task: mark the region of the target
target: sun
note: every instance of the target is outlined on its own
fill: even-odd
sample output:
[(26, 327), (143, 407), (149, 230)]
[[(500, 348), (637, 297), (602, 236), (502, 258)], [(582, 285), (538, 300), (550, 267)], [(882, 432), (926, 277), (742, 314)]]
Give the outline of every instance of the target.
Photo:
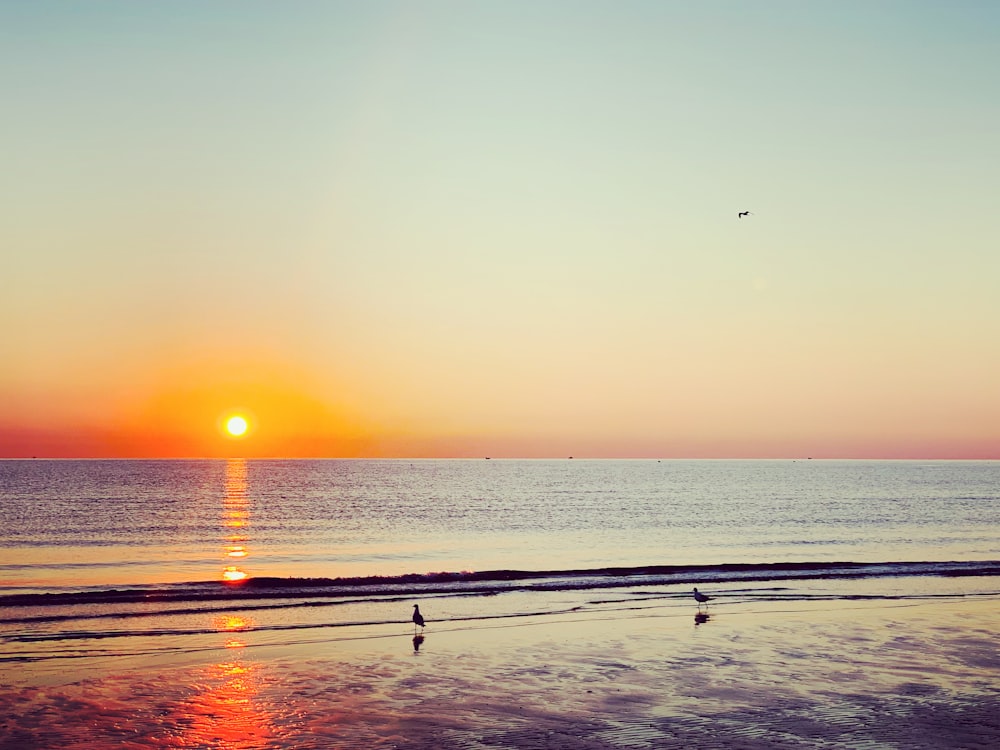
[(216, 422), (216, 428), (221, 435), (230, 441), (243, 442), (255, 434), (258, 428), (258, 424), (254, 414), (246, 408), (231, 407), (218, 415)]
[(226, 431), (230, 436), (237, 437), (241, 437), (246, 434), (249, 425), (245, 417), (237, 415), (234, 415), (225, 422), (225, 427)]

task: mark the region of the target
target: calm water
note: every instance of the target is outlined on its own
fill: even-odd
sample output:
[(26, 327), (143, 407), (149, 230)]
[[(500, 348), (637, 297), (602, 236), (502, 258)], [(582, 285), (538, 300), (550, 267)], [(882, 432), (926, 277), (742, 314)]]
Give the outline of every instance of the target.
[(1000, 462), (488, 460), (121, 461), (0, 461), (0, 584), (7, 593), (220, 580), (228, 567), (231, 575), (326, 578), (452, 571), (525, 570), (552, 571), (618, 566), (796, 562), (976, 561), (1000, 559)]
[(413, 601), (426, 605), (436, 627), (466, 628), (533, 618), (630, 616), (691, 609), (693, 584), (713, 592), (717, 609), (778, 600), (804, 606), (840, 606), (849, 600), (1000, 596), (1000, 462), (453, 460), (397, 461), (230, 461), (0, 461), (0, 682), (54, 680), (121, 662), (143, 664), (204, 656), (235, 647), (286, 647), (405, 635)]

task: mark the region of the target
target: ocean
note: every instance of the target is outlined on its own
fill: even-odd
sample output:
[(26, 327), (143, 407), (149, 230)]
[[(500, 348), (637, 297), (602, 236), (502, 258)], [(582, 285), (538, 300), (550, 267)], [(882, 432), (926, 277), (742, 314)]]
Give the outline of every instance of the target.
[(691, 588), (712, 592), (717, 607), (759, 599), (833, 603), (865, 598), (994, 597), (1000, 589), (1000, 461), (675, 460), (228, 460), (6, 460), (0, 462), (0, 665), (4, 682), (52, 678), (71, 663), (75, 671), (113, 659), (151, 659), (223, 648), (350, 640), (353, 634), (408, 626), (411, 603), (432, 601), (423, 611), (440, 626), (557, 616), (569, 612), (692, 607)]

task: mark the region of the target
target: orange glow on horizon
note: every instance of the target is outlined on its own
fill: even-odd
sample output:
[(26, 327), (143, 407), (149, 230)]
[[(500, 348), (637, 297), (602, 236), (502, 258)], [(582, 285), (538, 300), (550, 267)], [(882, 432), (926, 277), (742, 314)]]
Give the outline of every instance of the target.
[[(116, 427), (96, 441), (84, 424), (54, 443), (21, 436), (11, 442), (35, 445), (34, 453), (47, 456), (84, 454), (90, 457), (313, 457), (430, 458), (465, 457), (552, 458), (564, 456), (615, 458), (787, 458), (805, 455), (834, 458), (996, 458), (996, 423), (986, 410), (973, 421), (960, 409), (948, 410), (948, 422), (930, 430), (889, 398), (852, 407), (851, 402), (814, 399), (801, 379), (781, 397), (786, 408), (774, 410), (766, 399), (742, 400), (716, 382), (710, 386), (711, 404), (690, 386), (691, 398), (663, 403), (640, 389), (593, 405), (559, 421), (557, 414), (566, 396), (539, 411), (507, 394), (507, 417), (499, 421), (477, 411), (466, 424), (452, 416), (429, 424), (420, 412), (410, 412), (386, 425), (387, 414), (376, 411), (362, 423), (329, 397), (341, 391), (357, 401), (356, 391), (334, 379), (322, 383), (289, 365), (263, 362), (263, 355), (254, 363), (232, 357), (224, 362), (197, 361), (165, 370), (137, 385), (130, 401), (113, 408)], [(234, 416), (244, 417), (248, 428), (239, 438), (227, 432), (226, 423)], [(757, 394), (767, 389), (766, 373), (752, 373), (747, 385)], [(822, 431), (814, 435), (797, 423), (824, 424)], [(635, 415), (656, 417), (652, 428)], [(672, 390), (685, 390), (683, 381), (677, 381)], [(73, 441), (89, 446), (73, 451)], [(829, 387), (823, 379), (813, 387)]]
[[(193, 352), (178, 353), (172, 364), (152, 363), (149, 373), (136, 373), (134, 381), (99, 418), (115, 425), (113, 430), (84, 422), (75, 427), (73, 436), (60, 437), (58, 444), (47, 438), (53, 449), (33, 448), (33, 454), (71, 454), (92, 457), (170, 457), (197, 458), (330, 456), (343, 454), (345, 447), (352, 454), (365, 454), (370, 430), (328, 394), (351, 392), (336, 380), (317, 382), (314, 376), (290, 363), (287, 355), (256, 352), (251, 357), (230, 351), (216, 351), (206, 355)], [(78, 442), (81, 448), (74, 450), (71, 443)]]
[[(467, 458), (489, 455), (495, 458), (556, 458), (571, 455), (596, 458), (864, 458), (997, 459), (995, 410), (956, 390), (949, 408), (911, 408), (930, 401), (913, 389), (897, 394), (887, 387), (861, 400), (830, 386), (829, 378), (797, 378), (777, 401), (763, 397), (742, 400), (741, 393), (766, 394), (773, 371), (750, 372), (740, 388), (729, 388), (720, 375), (703, 386), (679, 375), (666, 395), (624, 388), (562, 417), (559, 410), (575, 397), (561, 396), (540, 407), (528, 397), (507, 392), (502, 420), (484, 408), (439, 409), (429, 416), (409, 404), (425, 402), (412, 398), (400, 414), (373, 404), (337, 374), (322, 380), (291, 363), (291, 358), (259, 350), (251, 360), (227, 350), (207, 356), (185, 351), (172, 353), (172, 364), (150, 363), (150, 371), (137, 371), (127, 387), (112, 389), (114, 400), (82, 418), (60, 403), (58, 412), (44, 402), (13, 403), (17, 410), (0, 416), (0, 457), (11, 458), (202, 458)], [(235, 415), (246, 419), (247, 429), (240, 437), (229, 433), (225, 424)], [(840, 394), (835, 400), (814, 397), (819, 390)]]

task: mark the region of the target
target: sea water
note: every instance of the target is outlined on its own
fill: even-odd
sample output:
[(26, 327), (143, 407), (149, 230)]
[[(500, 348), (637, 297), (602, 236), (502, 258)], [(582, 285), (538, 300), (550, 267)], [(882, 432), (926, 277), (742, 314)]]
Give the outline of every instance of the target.
[[(211, 649), (211, 636), (229, 628), (267, 644), (329, 635), (332, 628), (395, 625), (419, 597), (438, 596), (437, 620), (553, 615), (570, 610), (672, 605), (698, 584), (735, 599), (789, 597), (804, 601), (879, 596), (995, 594), (1000, 568), (1000, 461), (461, 460), (229, 460), (7, 460), (0, 463), (0, 665)], [(922, 579), (917, 589), (901, 582)]]
[(0, 581), (5, 593), (63, 591), (94, 587), (218, 580), (230, 566), (250, 576), (327, 578), (453, 571), (547, 570), (733, 563), (994, 560), (1000, 558), (1000, 462), (830, 461), (479, 460), (0, 461)]

